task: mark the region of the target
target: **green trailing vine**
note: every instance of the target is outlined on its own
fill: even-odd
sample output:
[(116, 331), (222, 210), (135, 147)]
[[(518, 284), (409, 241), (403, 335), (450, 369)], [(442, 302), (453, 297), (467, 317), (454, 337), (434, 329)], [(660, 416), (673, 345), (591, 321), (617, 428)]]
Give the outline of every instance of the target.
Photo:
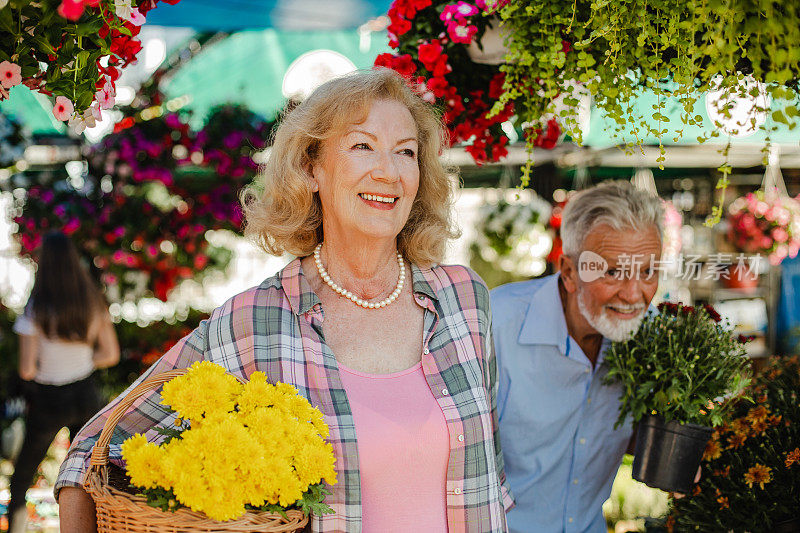
[[(607, 132), (623, 143), (629, 152), (647, 135), (657, 138), (662, 152), (657, 161), (662, 166), (665, 153), (661, 139), (669, 138), (676, 142), (686, 135), (686, 126), (701, 126), (704, 118), (695, 108), (705, 92), (715, 91), (718, 115), (729, 120), (735, 99), (755, 100), (746, 119), (725, 133), (734, 135), (757, 128), (766, 132), (765, 158), (774, 126), (767, 126), (756, 117), (767, 112), (773, 122), (796, 128), (800, 90), (800, 5), (778, 0), (573, 0), (516, 0), (494, 2), (505, 31), (508, 53), (500, 70), (506, 74), (503, 92), (492, 110), (497, 113), (513, 100), (521, 122), (538, 123), (543, 117), (558, 115), (565, 132), (578, 143), (583, 142), (578, 122), (579, 92), (586, 91), (614, 125)], [(657, 98), (651, 109), (637, 109), (632, 102), (646, 90)], [(710, 117), (717, 130), (705, 131), (696, 138), (700, 143), (719, 136), (724, 124), (719, 118)], [(725, 157), (718, 189), (726, 188), (731, 168), (727, 161), (730, 143), (721, 152)], [(671, 124), (666, 112), (669, 103), (680, 105), (680, 124)], [(718, 205), (707, 222), (714, 225), (723, 213)], [(530, 158), (523, 170), (523, 183), (527, 185), (532, 165)], [(531, 154), (536, 136), (526, 137), (526, 147)]]

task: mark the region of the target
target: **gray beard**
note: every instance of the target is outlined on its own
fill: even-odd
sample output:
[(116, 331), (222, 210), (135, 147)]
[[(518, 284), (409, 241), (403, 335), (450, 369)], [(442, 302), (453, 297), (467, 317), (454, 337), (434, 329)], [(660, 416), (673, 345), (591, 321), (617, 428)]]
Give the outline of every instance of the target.
[(589, 311), (584, 299), (583, 290), (579, 290), (577, 300), (580, 313), (594, 329), (606, 338), (610, 340), (619, 342), (628, 340), (638, 329), (644, 317), (644, 308), (639, 315), (631, 319), (623, 320), (613, 320), (607, 317), (602, 311), (597, 315), (592, 315)]

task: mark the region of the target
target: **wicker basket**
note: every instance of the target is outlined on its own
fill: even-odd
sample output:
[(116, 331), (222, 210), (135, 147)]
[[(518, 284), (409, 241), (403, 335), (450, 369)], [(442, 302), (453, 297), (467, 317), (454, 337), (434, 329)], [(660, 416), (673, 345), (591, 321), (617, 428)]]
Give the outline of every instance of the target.
[(90, 467), (84, 479), (84, 488), (95, 501), (98, 533), (123, 532), (142, 533), (237, 532), (280, 533), (302, 531), (308, 522), (308, 517), (299, 510), (288, 510), (284, 519), (281, 515), (263, 512), (248, 512), (237, 519), (221, 522), (213, 520), (200, 513), (182, 507), (174, 512), (166, 512), (148, 505), (144, 497), (138, 496), (124, 490), (125, 483), (109, 482), (108, 446), (115, 427), (134, 402), (146, 393), (158, 388), (169, 380), (184, 374), (187, 370), (181, 369), (162, 373), (141, 383), (122, 399), (107, 420), (92, 453)]

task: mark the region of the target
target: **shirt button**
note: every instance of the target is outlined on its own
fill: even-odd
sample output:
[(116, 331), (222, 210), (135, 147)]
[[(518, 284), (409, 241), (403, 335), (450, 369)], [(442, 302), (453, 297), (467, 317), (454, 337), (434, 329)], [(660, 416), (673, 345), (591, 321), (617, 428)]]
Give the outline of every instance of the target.
[(586, 439), (585, 438), (581, 438), (579, 442), (581, 443), (579, 444), (584, 444), (586, 443)]
[(593, 399), (589, 398), (587, 400), (587, 404), (591, 404), (592, 400)]
[(461, 489), (459, 488), (455, 488), (453, 492), (455, 493), (453, 494), (461, 494)]
[(578, 480), (577, 478), (573, 480), (573, 484), (577, 485), (578, 484)]
[(573, 522), (573, 518), (571, 516), (568, 520), (569, 523), (572, 523)]
[(585, 373), (588, 374), (592, 371), (588, 368), (586, 370), (585, 368)]
[(449, 392), (447, 388), (443, 388), (441, 391), (441, 394), (445, 396), (449, 394)]
[(457, 439), (459, 442), (463, 442), (464, 440), (464, 436), (463, 434), (459, 434), (457, 437)]
[(425, 347), (423, 351), (424, 354), (427, 355), (430, 353), (429, 348)]

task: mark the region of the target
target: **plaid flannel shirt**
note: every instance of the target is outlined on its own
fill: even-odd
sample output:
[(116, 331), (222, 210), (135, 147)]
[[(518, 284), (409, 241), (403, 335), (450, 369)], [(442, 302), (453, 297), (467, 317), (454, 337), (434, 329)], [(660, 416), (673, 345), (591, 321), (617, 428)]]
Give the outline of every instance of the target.
[[(257, 370), (265, 372), (271, 382), (288, 382), (322, 412), (330, 430), (329, 442), (333, 445), (338, 481), (326, 501), (336, 513), (312, 517), (312, 531), (330, 533), (361, 532), (361, 504), (358, 450), (353, 418), (335, 358), (322, 335), (323, 314), (321, 304), (302, 272), (298, 259), (260, 285), (233, 297), (217, 309), (197, 329), (176, 344), (131, 386), (126, 393), (148, 377), (204, 359), (220, 364), (233, 374), (245, 378)], [(422, 366), (428, 383), (445, 416), (450, 436), (450, 453), (445, 487), (449, 533), (506, 531), (505, 513), (514, 503), (506, 486), (496, 413), (496, 364), (492, 342), (488, 291), (479, 276), (463, 266), (437, 266), (427, 269), (412, 266), (414, 301), (424, 309), (424, 340)], [(154, 428), (170, 426), (174, 419), (160, 403), (160, 393), (153, 392), (138, 399), (116, 427), (111, 442), (110, 459), (122, 467), (119, 446), (123, 440), (139, 431), (152, 442), (162, 438)], [(61, 467), (55, 489), (56, 495), (63, 486), (81, 486), (94, 442), (117, 401), (112, 402), (81, 430)]]

